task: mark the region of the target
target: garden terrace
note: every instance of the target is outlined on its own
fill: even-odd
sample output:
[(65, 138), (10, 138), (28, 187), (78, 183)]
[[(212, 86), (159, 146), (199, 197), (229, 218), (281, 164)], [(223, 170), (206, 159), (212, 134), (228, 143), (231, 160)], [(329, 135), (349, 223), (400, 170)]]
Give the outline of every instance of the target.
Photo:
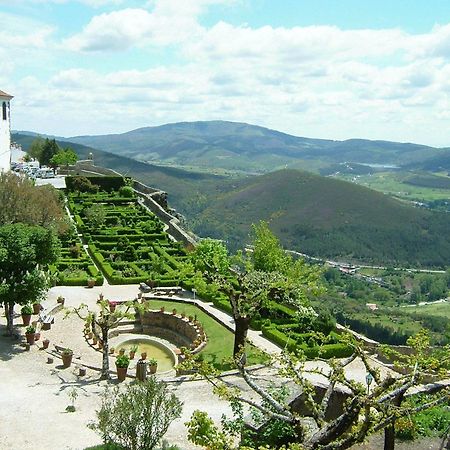
[(178, 271), (179, 263), (186, 258), (186, 253), (181, 243), (172, 241), (164, 230), (164, 224), (151, 212), (138, 202), (137, 197), (133, 194), (125, 198), (119, 191), (92, 193), (69, 193), (69, 208), (73, 214), (78, 228), (88, 246), (89, 252), (93, 259), (111, 284), (133, 284), (143, 282), (150, 282), (156, 286), (171, 286), (179, 284)]
[(103, 285), (103, 277), (84, 249), (75, 229), (72, 226), (61, 238), (61, 254), (56, 263), (49, 266), (49, 270), (54, 277), (57, 285), (76, 286), (86, 286), (91, 279), (95, 280), (96, 285)]

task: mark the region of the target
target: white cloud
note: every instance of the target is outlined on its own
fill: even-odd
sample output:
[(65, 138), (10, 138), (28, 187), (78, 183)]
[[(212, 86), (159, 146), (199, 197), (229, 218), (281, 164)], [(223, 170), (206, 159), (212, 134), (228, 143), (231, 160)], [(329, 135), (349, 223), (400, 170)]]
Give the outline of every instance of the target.
[[(266, 26), (255, 28), (245, 25), (237, 26), (222, 21), (208, 28), (200, 24), (199, 17), (212, 4), (229, 3), (233, 0), (156, 0), (144, 4), (139, 8), (128, 8), (95, 15), (80, 32), (66, 39), (52, 58), (56, 68), (48, 81), (28, 77), (15, 81), (14, 90), (17, 118), (30, 125), (20, 127), (68, 135), (127, 131), (136, 127), (185, 120), (227, 119), (255, 123), (299, 135), (333, 138), (363, 137), (424, 142), (450, 146), (447, 129), (450, 98), (450, 25), (435, 27), (428, 33), (413, 35), (399, 29), (371, 30), (343, 30), (333, 26), (287, 27)], [(8, 53), (10, 60), (14, 49), (24, 52), (34, 48), (53, 48), (51, 27), (23, 27), (23, 33), (7, 34), (12, 50)], [(161, 55), (164, 62), (156, 67), (145, 66), (145, 56)], [(128, 49), (139, 50), (141, 70), (135, 69)], [(72, 58), (64, 70), (56, 65), (56, 55)], [(103, 68), (97, 65), (97, 56), (109, 64)], [(104, 56), (115, 50), (116, 63)], [(78, 67), (78, 58), (85, 58), (82, 68)], [(61, 53), (66, 46), (74, 52)], [(33, 116), (39, 119), (33, 127)]]

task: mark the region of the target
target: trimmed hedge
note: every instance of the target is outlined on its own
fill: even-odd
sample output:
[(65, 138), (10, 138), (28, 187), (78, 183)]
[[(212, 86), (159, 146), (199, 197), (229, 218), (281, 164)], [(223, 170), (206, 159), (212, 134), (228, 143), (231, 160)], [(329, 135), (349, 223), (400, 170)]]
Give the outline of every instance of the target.
[[(119, 190), (123, 185), (124, 187), (126, 183), (124, 178), (120, 176), (85, 176), (91, 183), (100, 187), (101, 189), (109, 192), (113, 190)], [(66, 178), (66, 187), (69, 192), (74, 192), (73, 182), (76, 177), (71, 176)]]

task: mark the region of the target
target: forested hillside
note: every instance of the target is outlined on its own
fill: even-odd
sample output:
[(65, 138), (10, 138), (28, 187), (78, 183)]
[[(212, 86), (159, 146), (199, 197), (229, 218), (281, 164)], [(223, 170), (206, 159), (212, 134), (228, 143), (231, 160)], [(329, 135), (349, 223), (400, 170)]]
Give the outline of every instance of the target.
[(240, 247), (247, 242), (251, 224), (263, 219), (269, 221), (272, 229), (281, 239), (285, 246), (311, 255), (394, 264), (441, 266), (448, 265), (450, 257), (450, 215), (415, 208), (385, 195), (360, 186), (295, 170), (284, 170), (235, 182), (219, 194), (209, 198), (209, 206), (193, 219), (194, 230), (201, 235), (208, 235), (227, 240), (233, 248)]

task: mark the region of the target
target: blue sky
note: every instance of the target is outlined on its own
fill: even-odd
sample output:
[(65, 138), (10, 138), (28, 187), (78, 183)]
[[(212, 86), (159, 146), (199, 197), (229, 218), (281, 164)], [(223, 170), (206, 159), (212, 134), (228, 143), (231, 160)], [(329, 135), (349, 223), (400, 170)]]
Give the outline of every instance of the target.
[(65, 136), (124, 132), (135, 128), (179, 121), (222, 119), (247, 122), (302, 136), (337, 139), (354, 137), (415, 142), (450, 147), (450, 6), (447, 0), (416, 1), (304, 0), (166, 0), (135, 1), (117, 0), (14, 0), (0, 0), (0, 89), (13, 95), (13, 128)]

